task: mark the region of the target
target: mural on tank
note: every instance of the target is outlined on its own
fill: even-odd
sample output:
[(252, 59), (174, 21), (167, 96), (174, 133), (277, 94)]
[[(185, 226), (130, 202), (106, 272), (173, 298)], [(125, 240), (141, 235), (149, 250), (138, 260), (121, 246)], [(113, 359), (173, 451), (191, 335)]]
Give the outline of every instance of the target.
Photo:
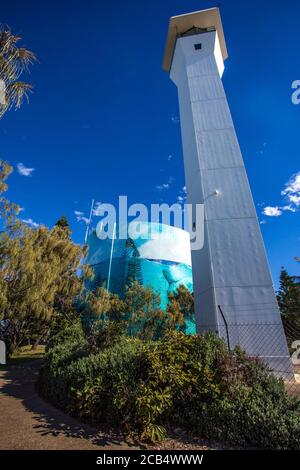
[[(125, 295), (125, 288), (135, 281), (146, 287), (150, 287), (161, 296), (161, 309), (166, 309), (168, 298), (168, 293), (176, 291), (179, 286), (183, 285), (192, 292), (193, 288), (190, 247), (189, 233), (183, 230), (163, 224), (142, 222), (131, 222), (128, 226), (128, 238), (124, 240), (118, 238), (118, 226), (117, 228), (112, 250), (112, 240), (108, 239), (103, 240), (99, 239), (95, 231), (91, 233), (88, 239), (89, 250), (87, 259), (87, 263), (93, 268), (95, 276), (89, 288), (101, 286), (106, 287), (111, 253), (112, 253), (111, 273), (109, 287), (110, 292), (118, 294), (121, 298)], [(196, 334), (195, 318), (186, 320), (186, 334)], [(133, 229), (136, 236), (129, 237)]]

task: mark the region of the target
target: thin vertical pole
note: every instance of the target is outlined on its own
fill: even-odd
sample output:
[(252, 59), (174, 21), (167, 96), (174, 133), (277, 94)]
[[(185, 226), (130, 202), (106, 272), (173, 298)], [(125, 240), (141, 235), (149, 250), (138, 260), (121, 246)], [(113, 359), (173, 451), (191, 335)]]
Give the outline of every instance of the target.
[(109, 267), (108, 274), (107, 287), (107, 291), (109, 291), (110, 283), (111, 271), (112, 263), (112, 259), (114, 244), (115, 235), (116, 227), (116, 222), (114, 222), (114, 225), (112, 238), (111, 249), (110, 256)]
[(228, 328), (228, 324), (222, 310), (220, 305), (218, 305), (218, 308), (220, 312), (224, 322), (226, 331), (227, 340), (228, 350), (231, 351), (230, 345), (229, 332)]
[(94, 203), (94, 199), (92, 199), (91, 207), (90, 212), (89, 218), (86, 229), (84, 241), (85, 245), (87, 242), (87, 241), (89, 229), (91, 222), (93, 213)]

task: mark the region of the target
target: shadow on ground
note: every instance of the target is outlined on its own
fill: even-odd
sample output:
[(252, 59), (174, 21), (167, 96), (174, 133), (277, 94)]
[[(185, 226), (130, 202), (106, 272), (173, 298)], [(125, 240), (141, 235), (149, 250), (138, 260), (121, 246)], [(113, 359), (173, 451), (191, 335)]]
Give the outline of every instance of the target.
[[(0, 405), (1, 409), (1, 393), (4, 401), (6, 396), (12, 399), (5, 402), (5, 409), (9, 419), (10, 411), (14, 419), (13, 427), (15, 425), (16, 440), (23, 427), (22, 420), (29, 423), (32, 432), (31, 441), (35, 442), (39, 441), (38, 436), (40, 437), (43, 444), (43, 448), (47, 448), (47, 437), (56, 437), (64, 448), (68, 448), (68, 440), (70, 440), (70, 448), (75, 448), (74, 439), (78, 439), (79, 448), (92, 448), (96, 446), (111, 448), (138, 448), (138, 446), (127, 441), (123, 435), (117, 432), (103, 428), (96, 428), (81, 422), (67, 415), (42, 399), (38, 394), (35, 388), (39, 368), (42, 360), (36, 359), (34, 360), (24, 360), (1, 367), (0, 372)], [(5, 441), (6, 427), (10, 427), (12, 423), (1, 423), (0, 417), (0, 423), (1, 445)], [(15, 407), (15, 414), (14, 410), (7, 410), (7, 407)], [(16, 401), (21, 402), (22, 408), (16, 404)], [(9, 438), (11, 442), (11, 434)], [(5, 448), (13, 448), (9, 446)]]

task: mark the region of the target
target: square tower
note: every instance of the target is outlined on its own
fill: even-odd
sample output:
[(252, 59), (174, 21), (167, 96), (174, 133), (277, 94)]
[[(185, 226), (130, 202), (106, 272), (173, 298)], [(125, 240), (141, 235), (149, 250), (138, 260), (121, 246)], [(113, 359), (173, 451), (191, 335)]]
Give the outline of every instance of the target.
[(259, 224), (243, 160), (221, 78), (223, 73), (227, 52), (220, 14), (218, 7), (171, 18), (163, 63), (163, 67), (177, 87), (178, 93), (187, 197), (187, 203), (204, 205), (205, 214), (204, 247), (200, 250), (192, 250), (192, 261), (196, 319), (198, 331), (215, 330), (222, 336), (227, 337), (223, 314), (228, 325), (230, 348), (238, 344), (246, 350), (249, 355), (260, 356), (277, 372), (291, 373), (291, 365), (285, 336), (278, 308)]

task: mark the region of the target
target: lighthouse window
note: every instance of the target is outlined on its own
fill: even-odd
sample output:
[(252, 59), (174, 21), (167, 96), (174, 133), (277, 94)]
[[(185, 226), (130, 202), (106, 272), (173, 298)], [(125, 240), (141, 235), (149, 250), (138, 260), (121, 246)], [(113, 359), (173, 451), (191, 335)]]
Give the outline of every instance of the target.
[(202, 48), (202, 43), (198, 43), (194, 45), (196, 51), (197, 50), (201, 50)]

